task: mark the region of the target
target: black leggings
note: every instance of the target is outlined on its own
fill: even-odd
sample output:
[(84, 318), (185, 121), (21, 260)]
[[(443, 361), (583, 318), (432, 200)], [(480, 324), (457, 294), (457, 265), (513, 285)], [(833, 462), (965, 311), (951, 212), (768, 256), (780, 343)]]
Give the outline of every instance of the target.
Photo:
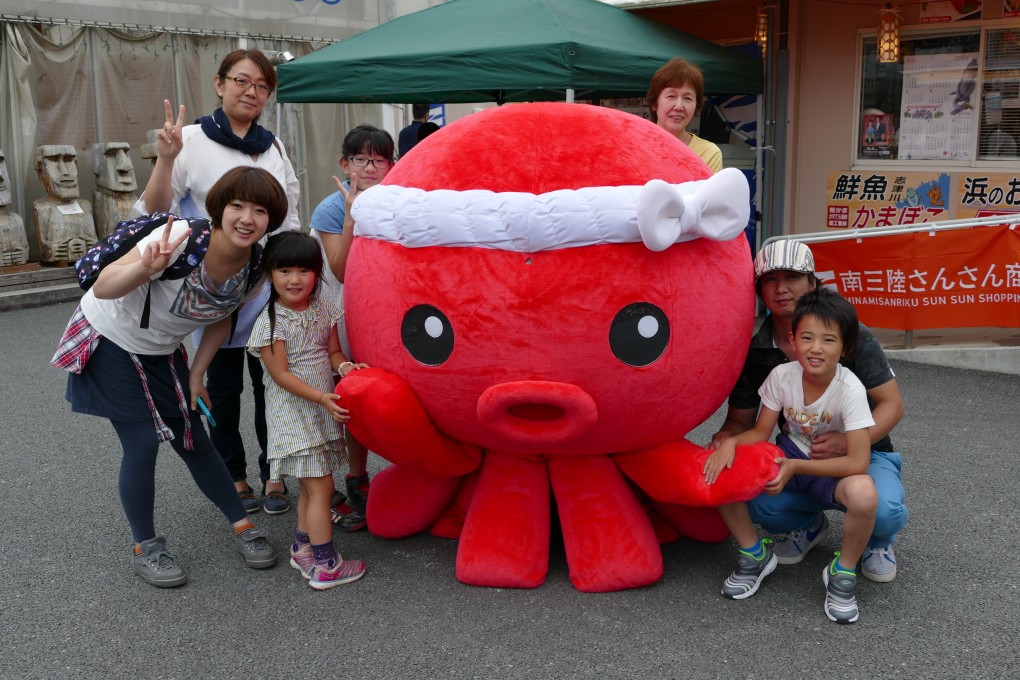
[[(155, 470), (159, 444), (153, 420), (132, 422), (111, 421), (123, 447), (123, 455), (119, 477), (119, 490), (121, 501), (135, 541), (140, 542), (154, 538)], [(215, 504), (232, 524), (248, 516), (221, 458), (211, 443), (199, 417), (193, 414), (191, 419), (194, 444), (194, 451), (184, 450), (184, 420), (180, 418), (164, 418), (174, 435), (171, 445), (185, 463), (200, 490)]]

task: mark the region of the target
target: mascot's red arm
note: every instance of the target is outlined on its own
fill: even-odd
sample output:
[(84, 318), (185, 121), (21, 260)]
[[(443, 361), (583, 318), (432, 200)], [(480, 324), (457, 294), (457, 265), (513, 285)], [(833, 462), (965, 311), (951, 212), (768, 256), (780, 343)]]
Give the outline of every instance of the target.
[(624, 473), (656, 501), (698, 507), (712, 507), (735, 502), (750, 500), (762, 492), (766, 484), (778, 475), (778, 466), (774, 461), (784, 455), (780, 449), (767, 442), (737, 447), (733, 467), (724, 471), (713, 485), (707, 485), (704, 480), (703, 465), (712, 451), (683, 440), (657, 445), (644, 450), (613, 455), (613, 459)]
[(346, 426), (361, 443), (390, 461), (435, 476), (462, 476), (478, 468), (482, 455), (479, 447), (453, 439), (436, 428), (416, 395), (407, 383), (392, 373), (378, 368), (368, 368), (351, 372), (337, 385), (336, 392), (341, 398), (339, 403), (350, 411), (351, 419)]

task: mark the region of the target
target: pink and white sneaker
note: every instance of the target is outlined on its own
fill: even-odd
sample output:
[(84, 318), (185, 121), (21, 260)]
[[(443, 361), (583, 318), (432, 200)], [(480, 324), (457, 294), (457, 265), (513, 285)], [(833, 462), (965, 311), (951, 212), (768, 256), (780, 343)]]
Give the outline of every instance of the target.
[(309, 543), (305, 543), (295, 552), (292, 544), (290, 552), (290, 566), (299, 570), (305, 579), (310, 579), (312, 570), (314, 563), (314, 553)]
[(321, 564), (313, 564), (309, 579), (309, 586), (316, 590), (324, 590), (355, 581), (361, 578), (365, 572), (365, 564), (360, 560), (344, 560), (334, 568), (330, 569)]

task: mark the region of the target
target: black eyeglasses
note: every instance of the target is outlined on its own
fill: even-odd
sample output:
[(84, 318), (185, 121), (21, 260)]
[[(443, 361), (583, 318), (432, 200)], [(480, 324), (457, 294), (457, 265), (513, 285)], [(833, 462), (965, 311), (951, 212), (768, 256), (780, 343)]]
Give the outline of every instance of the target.
[(356, 156), (358, 157), (352, 157), (348, 159), (356, 168), (365, 168), (370, 164), (375, 168), (384, 168), (392, 162), (388, 159), (369, 159), (371, 158)]
[(234, 81), (236, 85), (246, 92), (250, 87), (254, 87), (257, 93), (264, 95), (268, 95), (272, 92), (272, 88), (264, 84), (260, 83), (256, 84), (244, 78), (234, 77), (228, 75), (224, 78)]

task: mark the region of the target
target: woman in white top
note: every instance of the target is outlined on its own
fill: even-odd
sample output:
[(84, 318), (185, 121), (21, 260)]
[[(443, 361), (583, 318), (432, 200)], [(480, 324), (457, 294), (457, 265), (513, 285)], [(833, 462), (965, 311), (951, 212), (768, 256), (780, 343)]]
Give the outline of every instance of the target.
[[(283, 147), (271, 132), (259, 125), (258, 120), (276, 84), (275, 70), (261, 50), (234, 50), (223, 58), (213, 82), (222, 106), (192, 125), (184, 126), (185, 108), (181, 106), (175, 123), (169, 101), (165, 101), (166, 122), (158, 136), (158, 157), (140, 202), (144, 204), (144, 212), (169, 211), (185, 217), (207, 216), (206, 199), (210, 188), (226, 171), (238, 166), (251, 166), (265, 169), (276, 178), (286, 192), (288, 208), (283, 230), (297, 230), (300, 226), (297, 211), (300, 188), (291, 163)], [(270, 481), (266, 451), (267, 443), (262, 369), (258, 359), (246, 355), (245, 346), (255, 319), (268, 299), (269, 290), (267, 285), (260, 296), (241, 309), (234, 332), (213, 359), (208, 371), (208, 391), (212, 402), (210, 407), (218, 426), (211, 431), (212, 441), (223, 458), (248, 513), (257, 511), (261, 504), (247, 481), (246, 457), (240, 429), (240, 401), (244, 386), (244, 371), (247, 364), (255, 406), (255, 431), (260, 447), (259, 465), (262, 484), (262, 506), (270, 513), (286, 512), (290, 504), (283, 481)]]

